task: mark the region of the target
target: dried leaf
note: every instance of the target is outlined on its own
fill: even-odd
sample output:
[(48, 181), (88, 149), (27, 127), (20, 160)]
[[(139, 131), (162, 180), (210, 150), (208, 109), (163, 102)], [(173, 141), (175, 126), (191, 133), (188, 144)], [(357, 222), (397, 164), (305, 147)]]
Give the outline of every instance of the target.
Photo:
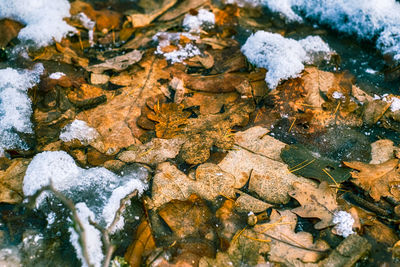
[(293, 183), (294, 189), (288, 193), (289, 195), (294, 198), (300, 203), (301, 207), (297, 207), (291, 211), (302, 217), (309, 218), (318, 218), (322, 220), (313, 226), (319, 230), (327, 227), (333, 225), (332, 220), (334, 213), (338, 208), (338, 205), (336, 201), (336, 193), (334, 189), (329, 187), (329, 186), (326, 182), (322, 182), (318, 187), (308, 184)]
[(30, 161), (29, 159), (13, 159), (9, 167), (4, 171), (0, 171), (0, 202), (3, 203), (15, 204), (20, 203), (23, 199), (22, 185), (26, 170)]
[(235, 204), (235, 209), (239, 212), (243, 212), (250, 213), (248, 212), (258, 213), (262, 212), (273, 206), (271, 204), (267, 203), (256, 198), (250, 195), (240, 191), (235, 191), (241, 195), (236, 199)]
[(143, 53), (143, 52), (137, 50), (133, 50), (133, 51), (127, 53), (123, 55), (118, 56), (108, 59), (104, 62), (99, 64), (93, 65), (86, 67), (86, 70), (92, 72), (97, 73), (101, 73), (107, 70), (121, 71), (140, 61), (142, 57)]
[(352, 182), (359, 186), (368, 192), (375, 201), (379, 201), (381, 197), (392, 197), (399, 201), (400, 201), (400, 191), (399, 187), (400, 183), (399, 164), (399, 159), (392, 159), (380, 164), (367, 164), (360, 162), (344, 162), (345, 165), (356, 170), (350, 173), (354, 179)]
[(164, 0), (160, 8), (152, 11), (151, 13), (147, 14), (132, 14), (128, 15), (128, 21), (130, 21), (131, 22), (133, 27), (137, 28), (138, 27), (144, 27), (150, 24), (151, 22), (164, 13), (169, 9), (176, 4), (177, 0)]
[(203, 5), (209, 1), (207, 0), (190, 0), (182, 2), (173, 9), (170, 11), (162, 15), (158, 20), (161, 21), (167, 21), (172, 20), (186, 13), (188, 13), (191, 9), (195, 9)]
[(154, 113), (150, 113), (146, 116), (151, 120), (158, 122), (156, 125), (156, 131), (157, 137), (162, 138), (172, 138), (180, 133), (188, 122), (188, 117), (192, 114), (187, 111), (183, 111), (184, 105), (178, 105), (174, 103), (164, 103), (160, 105), (162, 106), (156, 105), (154, 107)]
[(185, 97), (183, 103), (186, 109), (187, 108), (196, 106), (200, 106), (200, 114), (216, 114), (220, 112), (223, 106), (233, 103), (239, 98), (239, 94), (235, 92), (214, 94), (212, 93), (194, 92), (191, 96)]
[(141, 266), (142, 257), (148, 255), (156, 247), (154, 237), (153, 237), (150, 225), (145, 218), (138, 227), (133, 241), (125, 253), (124, 257), (131, 267), (137, 267)]
[(6, 47), (9, 42), (13, 39), (18, 36), (19, 31), (23, 28), (22, 24), (16, 21), (9, 19), (3, 19), (1, 20), (0, 21), (0, 48), (2, 48)]

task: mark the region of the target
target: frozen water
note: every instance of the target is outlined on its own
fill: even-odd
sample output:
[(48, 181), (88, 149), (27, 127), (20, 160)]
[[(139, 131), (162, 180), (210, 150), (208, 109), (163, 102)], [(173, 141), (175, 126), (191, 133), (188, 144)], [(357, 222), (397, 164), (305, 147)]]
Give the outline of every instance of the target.
[(60, 139), (65, 142), (67, 142), (71, 141), (75, 139), (81, 141), (83, 145), (84, 144), (86, 145), (88, 144), (94, 140), (99, 136), (98, 132), (93, 128), (88, 125), (85, 121), (79, 120), (74, 120), (74, 121), (67, 125), (63, 128), (60, 135)]
[(266, 68), (268, 71), (265, 79), (270, 89), (276, 88), (280, 81), (290, 78), (298, 77), (304, 68), (304, 63), (311, 64), (320, 59), (329, 59), (333, 52), (325, 42), (319, 36), (310, 36), (299, 41), (289, 38), (285, 38), (279, 34), (262, 31), (258, 31), (249, 37), (244, 45), (242, 46), (241, 50), (250, 62), (258, 67)]
[[(110, 225), (114, 218), (114, 216), (120, 205), (120, 201), (127, 195), (135, 190), (141, 195), (147, 188), (147, 184), (143, 181), (147, 175), (147, 171), (143, 168), (138, 168), (126, 172), (124, 176), (119, 176), (111, 172), (104, 168), (94, 168), (84, 169), (77, 166), (72, 157), (63, 151), (47, 151), (36, 155), (28, 166), (24, 179), (23, 186), (23, 191), (25, 196), (29, 196), (34, 194), (44, 186), (48, 185), (51, 181), (55, 189), (59, 191), (74, 202), (78, 211), (78, 215), (84, 225), (88, 241), (87, 248), (95, 266), (99, 266), (102, 258), (101, 250), (100, 233), (93, 226), (89, 225), (88, 217), (105, 227)], [(70, 239), (77, 251), (78, 258), (82, 259), (82, 255), (77, 240), (78, 237), (74, 229), (69, 229), (71, 235)], [(37, 207), (41, 208), (46, 202), (44, 198), (51, 195), (48, 193), (37, 198)], [(124, 224), (123, 215), (120, 220), (113, 231), (123, 228)], [(48, 216), (49, 223), (54, 223), (54, 214), (50, 213)]]
[(52, 43), (53, 39), (59, 42), (69, 32), (76, 32), (75, 28), (67, 24), (63, 19), (70, 16), (69, 10), (71, 6), (67, 0), (3, 0), (0, 3), (0, 18), (10, 18), (23, 23), (26, 25), (19, 33), (18, 38), (24, 42), (29, 40), (39, 47), (48, 45)]
[(187, 14), (184, 19), (183, 22), (183, 27), (189, 31), (192, 32), (200, 32), (200, 31), (202, 27), (207, 27), (205, 28), (212, 27), (215, 23), (215, 17), (213, 13), (205, 9), (199, 9), (198, 14), (194, 16), (194, 15)]
[(352, 229), (354, 222), (355, 222), (351, 214), (345, 211), (338, 211), (334, 213), (334, 216), (332, 221), (335, 225), (335, 229), (337, 233), (345, 238), (354, 233)]
[(32, 124), (30, 120), (32, 113), (31, 102), (27, 94), (28, 89), (32, 87), (39, 82), (42, 73), (44, 69), (42, 64), (36, 64), (33, 70), (19, 70), (10, 68), (2, 69), (0, 71), (0, 158), (4, 153), (4, 149), (11, 149), (15, 148), (28, 149), (27, 145), (21, 139), (17, 133), (32, 133)]
[(361, 38), (376, 41), (376, 46), (383, 54), (388, 53), (392, 53), (395, 60), (400, 60), (400, 3), (393, 0), (382, 0), (378, 1), (362, 0), (261, 0), (260, 4), (268, 7), (271, 11), (280, 13), (290, 21), (302, 21), (300, 14), (307, 18), (309, 18), (334, 29), (351, 35), (355, 35)]

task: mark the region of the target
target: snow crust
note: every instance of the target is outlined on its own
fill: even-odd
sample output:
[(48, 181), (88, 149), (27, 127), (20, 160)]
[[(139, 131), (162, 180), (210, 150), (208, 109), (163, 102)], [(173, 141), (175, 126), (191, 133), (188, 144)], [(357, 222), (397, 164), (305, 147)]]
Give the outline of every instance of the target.
[[(104, 227), (109, 226), (114, 219), (114, 215), (120, 206), (120, 200), (130, 193), (137, 189), (140, 196), (148, 187), (147, 183), (143, 181), (147, 177), (147, 172), (144, 168), (140, 168), (126, 172), (125, 176), (120, 176), (102, 167), (85, 169), (78, 167), (75, 163), (72, 157), (63, 151), (46, 151), (36, 155), (28, 166), (23, 183), (23, 192), (26, 197), (34, 194), (44, 186), (48, 185), (51, 180), (53, 187), (75, 203), (79, 217), (83, 222), (88, 242), (87, 247), (91, 261), (94, 266), (101, 266), (101, 261), (102, 257), (100, 235), (99, 231), (89, 224), (89, 217)], [(77, 252), (78, 257), (83, 261), (81, 248), (78, 242), (78, 236), (74, 229), (70, 228), (70, 240)], [(40, 195), (36, 204), (38, 208), (42, 208), (47, 202), (45, 200), (46, 196), (51, 198), (50, 193)], [(123, 228), (125, 222), (122, 215), (113, 231), (115, 231)], [(54, 223), (53, 215), (49, 215), (48, 221)]]
[(332, 222), (335, 224), (335, 229), (338, 235), (345, 237), (345, 238), (354, 233), (355, 232), (351, 229), (355, 221), (354, 220), (350, 213), (349, 213), (345, 211), (338, 211), (334, 213), (334, 214)]
[(186, 14), (183, 21), (183, 27), (190, 32), (200, 32), (201, 28), (204, 27), (208, 28), (212, 27), (215, 23), (215, 15), (211, 12), (205, 9), (199, 9), (198, 14), (194, 16), (195, 15)]
[(80, 140), (82, 144), (86, 145), (93, 141), (94, 140), (99, 136), (99, 133), (93, 128), (88, 125), (85, 121), (79, 120), (78, 121), (77, 119), (72, 122), (64, 127), (61, 132), (60, 137), (61, 141), (67, 142), (71, 141), (75, 139)]
[(4, 150), (16, 148), (28, 149), (26, 143), (19, 137), (18, 133), (32, 133), (32, 124), (30, 120), (32, 113), (31, 102), (27, 94), (28, 89), (32, 87), (40, 81), (40, 76), (43, 72), (44, 68), (42, 64), (36, 64), (32, 70), (19, 70), (10, 68), (0, 69), (0, 137), (0, 157), (4, 155)]
[(382, 0), (378, 1), (362, 0), (261, 0), (260, 4), (268, 7), (271, 11), (280, 13), (289, 21), (296, 21), (301, 22), (302, 18), (298, 15), (303, 13), (303, 16), (328, 26), (338, 31), (357, 36), (362, 39), (367, 39), (376, 43), (376, 47), (384, 54), (388, 53), (392, 54), (395, 60), (400, 60), (400, 3), (395, 0)]
[(39, 47), (48, 45), (53, 43), (53, 37), (58, 43), (69, 32), (76, 32), (75, 28), (67, 24), (63, 19), (70, 16), (69, 10), (71, 6), (67, 0), (2, 0), (0, 3), (0, 18), (10, 18), (23, 23), (26, 25), (19, 33), (18, 37), (21, 41), (25, 42), (29, 40)]
[(278, 34), (262, 31), (257, 31), (248, 38), (246, 42), (242, 47), (241, 50), (250, 62), (258, 67), (266, 68), (268, 71), (265, 79), (270, 89), (276, 88), (280, 81), (290, 78), (298, 77), (304, 68), (304, 64), (311, 64), (321, 59), (328, 60), (334, 52), (329, 47), (319, 36), (309, 36), (299, 41), (290, 38), (286, 38)]

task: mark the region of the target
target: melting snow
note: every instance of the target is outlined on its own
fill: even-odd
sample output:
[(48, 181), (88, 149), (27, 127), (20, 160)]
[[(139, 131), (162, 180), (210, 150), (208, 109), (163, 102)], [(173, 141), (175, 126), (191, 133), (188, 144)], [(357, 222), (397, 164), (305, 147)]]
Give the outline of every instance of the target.
[(57, 72), (53, 73), (50, 75), (49, 76), (50, 79), (59, 79), (64, 76), (65, 76), (65, 73), (61, 72)]
[(18, 70), (10, 68), (2, 69), (0, 71), (0, 137), (0, 158), (4, 153), (4, 149), (11, 149), (15, 148), (28, 149), (27, 145), (21, 139), (17, 133), (32, 133), (32, 124), (30, 120), (32, 113), (31, 102), (27, 94), (28, 89), (32, 87), (39, 82), (42, 73), (44, 69), (42, 64), (36, 64), (33, 70)]
[[(157, 54), (163, 55), (166, 59), (168, 61), (172, 64), (179, 62), (181, 62), (186, 59), (201, 54), (201, 53), (198, 47), (191, 43), (188, 43), (184, 46), (179, 43), (182, 37), (186, 38), (193, 41), (198, 38), (188, 33), (175, 33), (159, 32), (152, 38), (159, 43), (155, 52)], [(170, 45), (175, 45), (178, 49), (171, 52), (163, 52), (163, 48), (164, 48)]]
[(320, 59), (329, 59), (333, 52), (325, 42), (319, 36), (310, 36), (299, 41), (290, 38), (286, 38), (278, 34), (262, 31), (257, 31), (256, 33), (251, 35), (241, 49), (241, 50), (250, 62), (258, 67), (266, 68), (268, 71), (265, 79), (269, 87), (272, 89), (276, 88), (280, 81), (290, 78), (298, 77), (304, 68), (304, 63), (311, 64)]
[(280, 13), (289, 21), (296, 21), (301, 22), (302, 18), (297, 14), (302, 14), (306, 17), (328, 26), (336, 30), (365, 39), (376, 41), (376, 46), (383, 54), (388, 53), (393, 54), (395, 60), (400, 60), (400, 4), (394, 0), (382, 0), (378, 1), (362, 0), (264, 0), (260, 0), (260, 4), (270, 8), (271, 11)]
[(344, 95), (340, 92), (336, 91), (334, 91), (332, 95), (333, 98), (336, 99), (341, 99), (343, 96)]
[(354, 222), (355, 222), (351, 214), (345, 211), (338, 211), (334, 213), (334, 216), (332, 222), (336, 225), (335, 229), (337, 233), (345, 238), (354, 233), (352, 229)]
[(84, 144), (86, 145), (93, 141), (94, 140), (99, 136), (98, 132), (93, 128), (88, 125), (85, 121), (79, 120), (74, 120), (74, 121), (67, 125), (63, 128), (60, 135), (60, 139), (65, 142), (68, 142), (73, 140), (76, 139), (80, 141)]
[(2, 0), (0, 3), (0, 18), (10, 18), (23, 23), (27, 25), (19, 32), (18, 38), (24, 42), (29, 40), (39, 47), (48, 45), (53, 43), (53, 39), (59, 42), (69, 32), (76, 32), (75, 28), (67, 24), (63, 19), (70, 16), (69, 10), (71, 6), (67, 0)]
[[(30, 196), (51, 182), (56, 189), (75, 202), (79, 217), (82, 221), (84, 225), (88, 242), (87, 247), (92, 264), (99, 267), (103, 256), (101, 250), (100, 233), (93, 226), (89, 225), (88, 217), (105, 227), (110, 225), (120, 204), (120, 200), (136, 189), (140, 195), (147, 189), (148, 185), (143, 181), (147, 176), (147, 171), (143, 168), (139, 168), (129, 171), (123, 176), (119, 176), (104, 168), (94, 168), (84, 169), (77, 166), (72, 157), (63, 151), (47, 151), (36, 155), (28, 166), (23, 183), (23, 191), (25, 196)], [(70, 230), (71, 235), (70, 239), (77, 251), (78, 258), (82, 259), (82, 253), (77, 242), (78, 236), (72, 228)], [(43, 207), (45, 197), (50, 196), (50, 192), (40, 196), (37, 200), (37, 207)], [(124, 225), (123, 215), (114, 230), (121, 229)], [(54, 221), (49, 214), (49, 222)]]
[(208, 28), (213, 26), (215, 23), (215, 17), (213, 13), (205, 9), (199, 9), (198, 14), (194, 16), (194, 15), (187, 14), (184, 19), (183, 22), (183, 27), (189, 31), (192, 32), (200, 32), (201, 28), (204, 27)]

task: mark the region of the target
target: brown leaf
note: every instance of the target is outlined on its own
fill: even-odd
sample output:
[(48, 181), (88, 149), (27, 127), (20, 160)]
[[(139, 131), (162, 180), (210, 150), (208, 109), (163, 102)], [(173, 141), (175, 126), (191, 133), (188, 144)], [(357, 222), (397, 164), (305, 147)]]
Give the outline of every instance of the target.
[(197, 237), (204, 237), (208, 233), (213, 231), (211, 224), (212, 215), (204, 200), (193, 194), (188, 199), (183, 201), (179, 200), (173, 200), (161, 207), (158, 212), (162, 219), (166, 222), (169, 227), (178, 238)]
[(334, 211), (338, 209), (338, 205), (336, 201), (336, 194), (335, 190), (329, 187), (328, 183), (322, 181), (318, 187), (308, 184), (293, 183), (294, 190), (290, 191), (289, 195), (297, 200), (301, 205), (301, 207), (297, 207), (291, 211), (302, 217), (309, 218), (318, 218), (322, 220), (313, 226), (317, 229), (322, 229), (327, 227), (333, 225), (332, 220), (334, 213)]
[(381, 197), (392, 197), (399, 201), (400, 201), (400, 190), (398, 189), (400, 184), (399, 163), (399, 159), (392, 159), (380, 164), (367, 164), (360, 162), (344, 162), (345, 165), (356, 170), (351, 173), (354, 180), (351, 181), (365, 190), (366, 190), (375, 201), (379, 201)]
[(137, 28), (138, 27), (144, 27), (150, 24), (151, 22), (164, 13), (169, 9), (176, 4), (177, 0), (164, 0), (159, 9), (154, 10), (150, 13), (146, 14), (129, 14), (127, 18), (131, 22), (133, 27)]
[(2, 48), (6, 47), (9, 42), (13, 39), (18, 36), (19, 31), (23, 28), (22, 24), (16, 21), (9, 19), (3, 19), (1, 20), (0, 21), (0, 48)]
[(137, 267), (141, 266), (142, 257), (148, 255), (156, 247), (154, 238), (152, 234), (151, 228), (147, 220), (144, 218), (138, 227), (133, 241), (128, 248), (124, 256), (124, 257), (131, 267)]
[(161, 16), (158, 20), (161, 21), (168, 21), (176, 18), (186, 13), (188, 13), (191, 9), (195, 9), (203, 5), (209, 1), (207, 0), (190, 0), (182, 2), (173, 9), (166, 13)]
[(230, 199), (226, 199), (223, 204), (216, 212), (216, 217), (219, 219), (220, 223), (217, 229), (217, 233), (220, 239), (222, 251), (227, 249), (226, 244), (229, 244), (236, 232), (243, 228), (242, 224), (243, 224), (241, 217), (235, 212), (235, 201)]
[(0, 202), (3, 203), (15, 204), (20, 203), (23, 199), (22, 185), (26, 170), (30, 161), (29, 159), (12, 159), (10, 166), (6, 170), (2, 171), (0, 169)]
[(104, 62), (99, 64), (93, 65), (86, 67), (86, 70), (92, 72), (97, 73), (101, 73), (105, 71), (106, 70), (112, 70), (120, 72), (121, 71), (140, 61), (142, 57), (143, 53), (143, 52), (136, 50), (131, 51), (125, 54), (108, 59)]
[(217, 94), (201, 92), (194, 92), (191, 96), (185, 97), (183, 103), (186, 109), (187, 108), (196, 106), (200, 106), (200, 114), (216, 114), (220, 112), (223, 106), (233, 103), (239, 98), (239, 94), (235, 92), (227, 93), (221, 93)]
[(259, 224), (254, 227), (254, 231), (263, 235), (265, 239), (270, 239), (271, 250), (269, 254), (269, 259), (275, 262), (279, 262), (289, 266), (299, 266), (305, 263), (311, 263), (316, 262), (323, 257), (329, 248), (329, 245), (323, 241), (319, 240), (314, 243), (312, 235), (306, 232), (294, 232), (297, 222), (297, 218), (295, 214), (288, 210), (284, 211), (279, 211), (273, 210), (271, 214), (271, 219), (269, 223)]
[(167, 139), (172, 138), (180, 133), (186, 125), (188, 120), (187, 120), (191, 113), (187, 111), (183, 111), (184, 105), (178, 105), (174, 103), (164, 103), (160, 105), (162, 106), (156, 105), (154, 107), (154, 113), (150, 113), (146, 116), (151, 120), (158, 122), (156, 125), (156, 133), (157, 137), (161, 138), (165, 138)]

